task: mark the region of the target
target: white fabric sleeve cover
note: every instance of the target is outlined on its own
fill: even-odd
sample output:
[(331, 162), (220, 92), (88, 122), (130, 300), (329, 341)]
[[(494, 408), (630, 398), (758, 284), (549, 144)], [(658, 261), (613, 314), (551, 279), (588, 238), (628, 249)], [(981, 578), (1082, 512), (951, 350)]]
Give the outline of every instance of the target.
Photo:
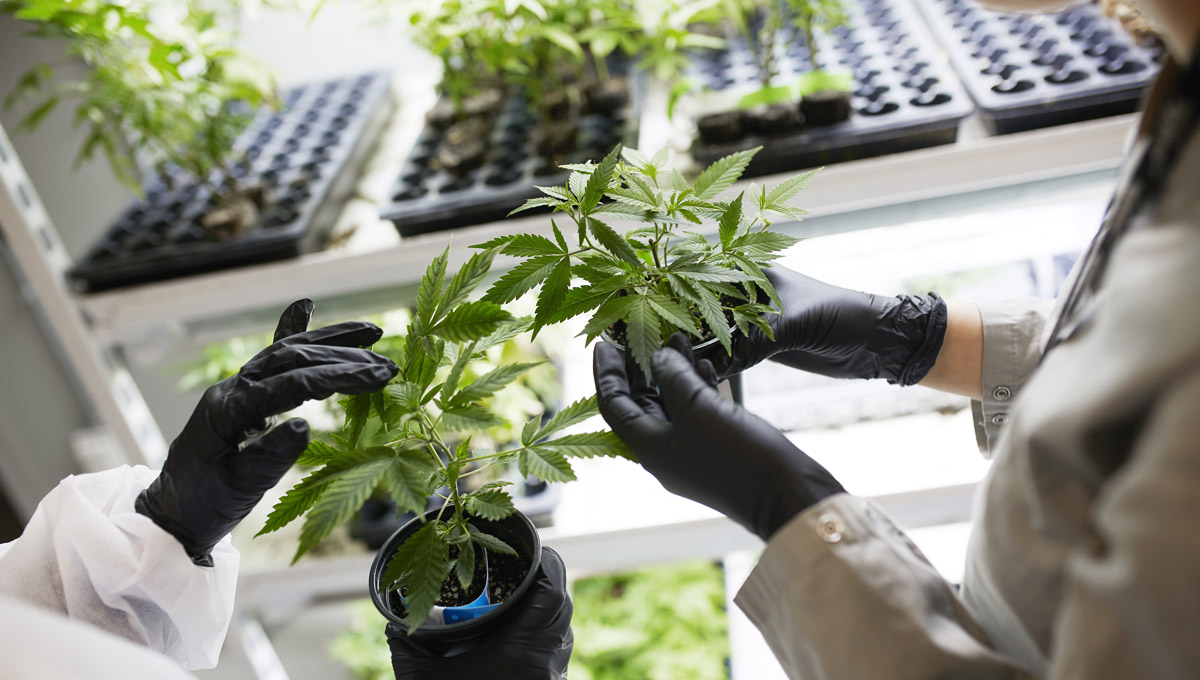
[(984, 456), (990, 459), (1004, 426), (1008, 421), (1008, 413), (1021, 388), (1036, 368), (1042, 356), (1044, 330), (1053, 311), (1054, 300), (1030, 298), (979, 303), (983, 332), (982, 401), (973, 400), (971, 404), (977, 443)]
[(0, 546), (0, 593), (70, 617), (163, 653), (189, 670), (214, 667), (232, 616), (239, 557), (227, 536), (213, 550), (214, 567), (194, 566), (177, 540), (134, 509), (134, 499), (159, 473), (142, 466), (124, 466), (105, 472), (67, 477), (42, 500), (20, 538)]

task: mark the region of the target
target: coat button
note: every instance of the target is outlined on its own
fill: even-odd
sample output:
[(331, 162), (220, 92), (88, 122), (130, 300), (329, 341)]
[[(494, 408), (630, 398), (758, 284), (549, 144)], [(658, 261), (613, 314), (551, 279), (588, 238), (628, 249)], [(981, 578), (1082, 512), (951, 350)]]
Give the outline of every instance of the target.
[(992, 395), (995, 400), (1000, 401), (1006, 401), (1013, 395), (1009, 387), (1001, 385), (996, 387), (993, 391)]
[(996, 425), (1003, 425), (1008, 422), (1009, 418), (1006, 414), (998, 414), (992, 417), (991, 422)]
[(817, 532), (819, 537), (823, 540), (830, 543), (837, 543), (843, 538), (844, 529), (841, 521), (836, 515), (826, 514), (819, 517), (817, 523)]

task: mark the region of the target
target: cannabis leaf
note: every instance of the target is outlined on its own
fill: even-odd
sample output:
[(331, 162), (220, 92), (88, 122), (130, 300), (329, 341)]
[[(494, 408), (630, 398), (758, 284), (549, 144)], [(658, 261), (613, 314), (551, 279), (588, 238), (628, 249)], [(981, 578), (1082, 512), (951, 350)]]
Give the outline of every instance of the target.
[(709, 200), (714, 198), (731, 185), (739, 178), (753, 157), (762, 147), (754, 148), (736, 153), (718, 160), (704, 170), (694, 183), (693, 188), (695, 196), (702, 200)]

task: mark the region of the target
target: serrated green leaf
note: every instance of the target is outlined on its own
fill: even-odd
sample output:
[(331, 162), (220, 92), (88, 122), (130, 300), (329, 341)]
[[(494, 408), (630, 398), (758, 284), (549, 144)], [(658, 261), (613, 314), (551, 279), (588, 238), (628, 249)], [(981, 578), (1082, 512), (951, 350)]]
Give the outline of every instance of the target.
[(816, 175), (820, 172), (822, 168), (819, 168), (791, 177), (772, 188), (765, 198), (764, 207), (768, 209), (775, 205), (782, 204), (793, 197), (807, 186)]
[(520, 263), (501, 276), (489, 289), (482, 299), (499, 304), (507, 303), (520, 297), (544, 281), (557, 264), (562, 260), (561, 254), (535, 257)]
[(464, 432), (484, 430), (490, 427), (503, 424), (503, 420), (487, 409), (477, 404), (468, 404), (449, 407), (442, 412), (442, 421), (446, 429), (454, 431)]
[(467, 386), (453, 396), (448, 402), (452, 405), (464, 405), (485, 399), (514, 381), (521, 375), (533, 368), (542, 364), (539, 363), (513, 363), (500, 366), (477, 378)]
[(517, 317), (501, 324), (495, 331), (476, 343), (476, 352), (480, 353), (507, 342), (528, 331), (532, 321), (532, 317)]
[(731, 353), (731, 345), (732, 339), (729, 322), (723, 311), (718, 295), (704, 286), (692, 284), (699, 294), (697, 305), (703, 319), (727, 353)]
[(599, 307), (589, 320), (581, 333), (589, 340), (598, 336), (618, 320), (624, 318), (629, 308), (637, 300), (637, 296), (621, 296), (611, 298)]
[(520, 234), (511, 239), (500, 252), (505, 254), (520, 257), (535, 257), (543, 255), (561, 255), (565, 252), (544, 236), (533, 234)]
[(549, 320), (548, 325), (560, 323), (564, 321), (596, 308), (613, 295), (612, 291), (602, 291), (596, 292), (594, 286), (580, 286), (568, 290), (563, 302), (553, 317)]
[(748, 258), (764, 258), (773, 259), (779, 257), (780, 252), (798, 243), (800, 239), (780, 233), (768, 231), (759, 231), (743, 235), (733, 240), (728, 248)]
[(517, 551), (502, 540), (498, 538), (480, 530), (472, 524), (468, 523), (467, 528), (472, 540), (489, 551), (500, 554), (513, 555), (518, 555)]
[(627, 351), (631, 353), (635, 361), (641, 368), (648, 380), (651, 375), (651, 356), (661, 346), (663, 341), (659, 316), (647, 298), (640, 296), (629, 296), (635, 301), (629, 306), (624, 317), (626, 322)]
[(572, 199), (570, 194), (564, 186), (535, 186), (534, 188), (540, 191), (550, 197), (556, 198), (569, 203)]
[(496, 250), (506, 245), (516, 237), (516, 235), (503, 235), (490, 240), (486, 242), (469, 246), (472, 248), (477, 249)]
[(626, 217), (633, 218), (643, 221), (647, 221), (653, 218), (657, 214), (646, 208), (618, 202), (612, 202), (599, 205), (590, 213), (592, 216), (601, 215), (611, 216), (617, 219)]
[(324, 465), (336, 459), (340, 453), (337, 449), (322, 441), (314, 439), (310, 441), (305, 450), (296, 461), (297, 465), (312, 467)]
[(425, 328), (429, 328), (433, 324), (442, 293), (448, 260), (449, 245), (445, 250), (433, 260), (427, 268), (418, 287), (417, 300), (417, 316)]
[(607, 251), (622, 260), (635, 265), (641, 262), (633, 247), (619, 234), (610, 226), (593, 218), (587, 218), (587, 227), (599, 244)]
[(679, 171), (673, 168), (670, 173), (670, 179), (673, 190), (681, 192), (690, 188), (687, 181)]
[(536, 416), (527, 421), (522, 430), (520, 442), (526, 447), (536, 441), (536, 436), (542, 421), (542, 416)]
[(268, 516), (263, 528), (257, 533), (256, 537), (279, 530), (289, 524), (309, 510), (332, 480), (332, 474), (323, 474), (313, 473), (306, 477), (286, 492), (274, 506)]
[(577, 479), (570, 464), (561, 452), (547, 448), (541, 444), (520, 449), (518, 463), (521, 474), (525, 476), (532, 476), (547, 482), (554, 482), (570, 481)]
[(730, 202), (721, 217), (719, 224), (719, 233), (720, 239), (723, 249), (728, 249), (733, 241), (743, 218), (743, 194), (739, 194), (738, 198)]
[(584, 214), (588, 214), (594, 209), (606, 192), (619, 160), (622, 146), (618, 144), (601, 162), (591, 174), (588, 180), (580, 202), (580, 206)]
[(341, 472), (324, 490), (309, 509), (302, 529), (296, 554), (292, 560), (293, 564), (305, 553), (312, 549), (318, 542), (358, 511), (377, 485), (392, 461), (387, 458), (378, 458)]
[(538, 298), (533, 327), (533, 334), (535, 338), (539, 329), (549, 323), (565, 300), (571, 277), (569, 258), (564, 258), (555, 267), (542, 285)]
[(650, 159), (641, 151), (626, 146), (622, 151), (623, 158), (637, 168), (640, 168), (651, 164)]
[(555, 238), (556, 243), (560, 246), (561, 252), (565, 254), (565, 253), (569, 252), (569, 248), (565, 239), (557, 226), (556, 221), (552, 219), (551, 222), (552, 228)]
[(553, 207), (562, 204), (561, 200), (553, 197), (546, 196), (527, 199), (525, 203), (508, 213), (507, 216), (511, 216), (515, 214), (535, 208), (542, 207)]
[(508, 493), (502, 490), (494, 489), (480, 490), (465, 497), (466, 509), (471, 515), (494, 521), (510, 516), (516, 511), (512, 499)]
[(396, 459), (389, 465), (379, 483), (395, 502), (399, 511), (410, 512), (419, 515), (425, 511), (427, 499), (435, 484), (435, 480), (429, 469), (424, 469), (408, 461), (423, 459), (423, 464), (432, 464), (427, 455), (415, 450), (405, 451), (406, 457)]
[(512, 315), (493, 302), (481, 300), (463, 304), (450, 311), (430, 332), (447, 340), (461, 343), (480, 339), (495, 331), (503, 323), (512, 319)]
[(587, 432), (586, 433), (570, 434), (547, 441), (539, 446), (556, 450), (568, 457), (575, 458), (608, 457), (615, 457), (630, 458), (630, 452), (627, 446), (611, 431)]
[(357, 447), (358, 443), (371, 411), (371, 395), (367, 394), (360, 395), (350, 395), (341, 400), (345, 413), (345, 425), (343, 431), (351, 447)]
[(589, 176), (577, 172), (573, 172), (568, 175), (567, 185), (570, 194), (576, 202), (582, 201), (584, 194), (587, 180)]
[(651, 199), (648, 199), (642, 192), (627, 188), (621, 187), (610, 187), (606, 194), (606, 196), (617, 202), (641, 209), (654, 211), (658, 209), (658, 204)]
[(597, 397), (593, 395), (576, 401), (560, 410), (541, 428), (537, 438), (547, 437), (588, 419), (599, 413)]
[(458, 553), (455, 559), (455, 570), (456, 576), (465, 591), (469, 589), (473, 581), (476, 559), (476, 555), (473, 542), (469, 541), (458, 544)]
[(406, 609), (404, 619), (410, 631), (415, 630), (425, 622), (440, 596), (441, 586), (450, 569), (448, 547), (436, 533), (436, 522), (428, 522), (402, 543), (389, 562), (382, 578), (385, 588), (402, 590)]
[(446, 288), (440, 304), (443, 310), (450, 310), (464, 301), (468, 296), (487, 276), (494, 258), (494, 250), (481, 253), (473, 254), (454, 276)]
[(697, 337), (701, 336), (696, 322), (686, 310), (677, 303), (664, 296), (656, 294), (646, 295), (647, 300), (662, 319), (670, 323), (679, 329)]
[(471, 358), (475, 351), (475, 343), (470, 343), (465, 346), (461, 347), (459, 352), (450, 371), (447, 375), (440, 391), (439, 398), (442, 402), (449, 402), (451, 397), (458, 389), (464, 371)]
[(703, 282), (740, 282), (753, 280), (755, 277), (744, 272), (707, 263), (694, 263), (669, 268), (672, 272), (684, 277)]
[(767, 208), (767, 212), (771, 212), (776, 213), (793, 220), (800, 221), (808, 214), (808, 211), (785, 204), (778, 204)]
[(710, 201), (731, 185), (739, 178), (753, 157), (762, 147), (750, 149), (735, 153), (720, 159), (704, 170), (692, 186), (698, 199)]

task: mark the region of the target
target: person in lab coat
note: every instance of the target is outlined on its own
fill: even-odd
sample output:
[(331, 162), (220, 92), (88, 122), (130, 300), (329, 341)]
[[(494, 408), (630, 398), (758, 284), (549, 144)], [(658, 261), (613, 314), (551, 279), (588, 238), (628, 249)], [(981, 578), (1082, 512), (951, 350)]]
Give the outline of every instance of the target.
[[(306, 331), (314, 307), (311, 301), (302, 299), (289, 306), (280, 319), (271, 345), (256, 355), (236, 375), (208, 389), (179, 436), (172, 443), (161, 473), (138, 465), (66, 478), (42, 500), (19, 539), (0, 546), (0, 635), (5, 649), (0, 678), (188, 678), (184, 670), (214, 667), (231, 618), (239, 559), (228, 534), (294, 463), (309, 443), (308, 425), (300, 418), (269, 427), (274, 418), (310, 399), (323, 399), (335, 393), (360, 394), (380, 391), (399, 370), (392, 361), (367, 349), (383, 332), (371, 323), (352, 321)], [(547, 548), (537, 580), (506, 628), (473, 651), (451, 660), (435, 658), (404, 640), (391, 640), (398, 678), (484, 670), (516, 677), (558, 679), (571, 651), (570, 606), (561, 559)]]
[[(772, 342), (756, 330), (735, 344), (732, 356), (694, 364), (682, 335), (653, 356), (654, 390), (606, 344), (595, 347), (594, 370), (601, 411), (608, 423), (666, 488), (720, 510), (767, 541), (765, 552), (735, 600), (761, 631), (790, 677), (808, 680), (867, 678), (875, 680), (950, 678), (1196, 678), (1200, 664), (1200, 401), (1200, 55), (1200, 4), (1192, 0), (1143, 0), (1142, 11), (1163, 36), (1170, 58), (1149, 96), (1140, 129), (1102, 226), (1054, 309), (1023, 301), (988, 305), (948, 304), (935, 295), (889, 298), (840, 289), (779, 268), (769, 272), (783, 302)], [(847, 494), (835, 478), (771, 425), (717, 395), (715, 381), (766, 359), (840, 378), (881, 378), (904, 385), (918, 383), (970, 395), (979, 444), (993, 463), (979, 493), (962, 590), (944, 581), (909, 539), (872, 502)]]

